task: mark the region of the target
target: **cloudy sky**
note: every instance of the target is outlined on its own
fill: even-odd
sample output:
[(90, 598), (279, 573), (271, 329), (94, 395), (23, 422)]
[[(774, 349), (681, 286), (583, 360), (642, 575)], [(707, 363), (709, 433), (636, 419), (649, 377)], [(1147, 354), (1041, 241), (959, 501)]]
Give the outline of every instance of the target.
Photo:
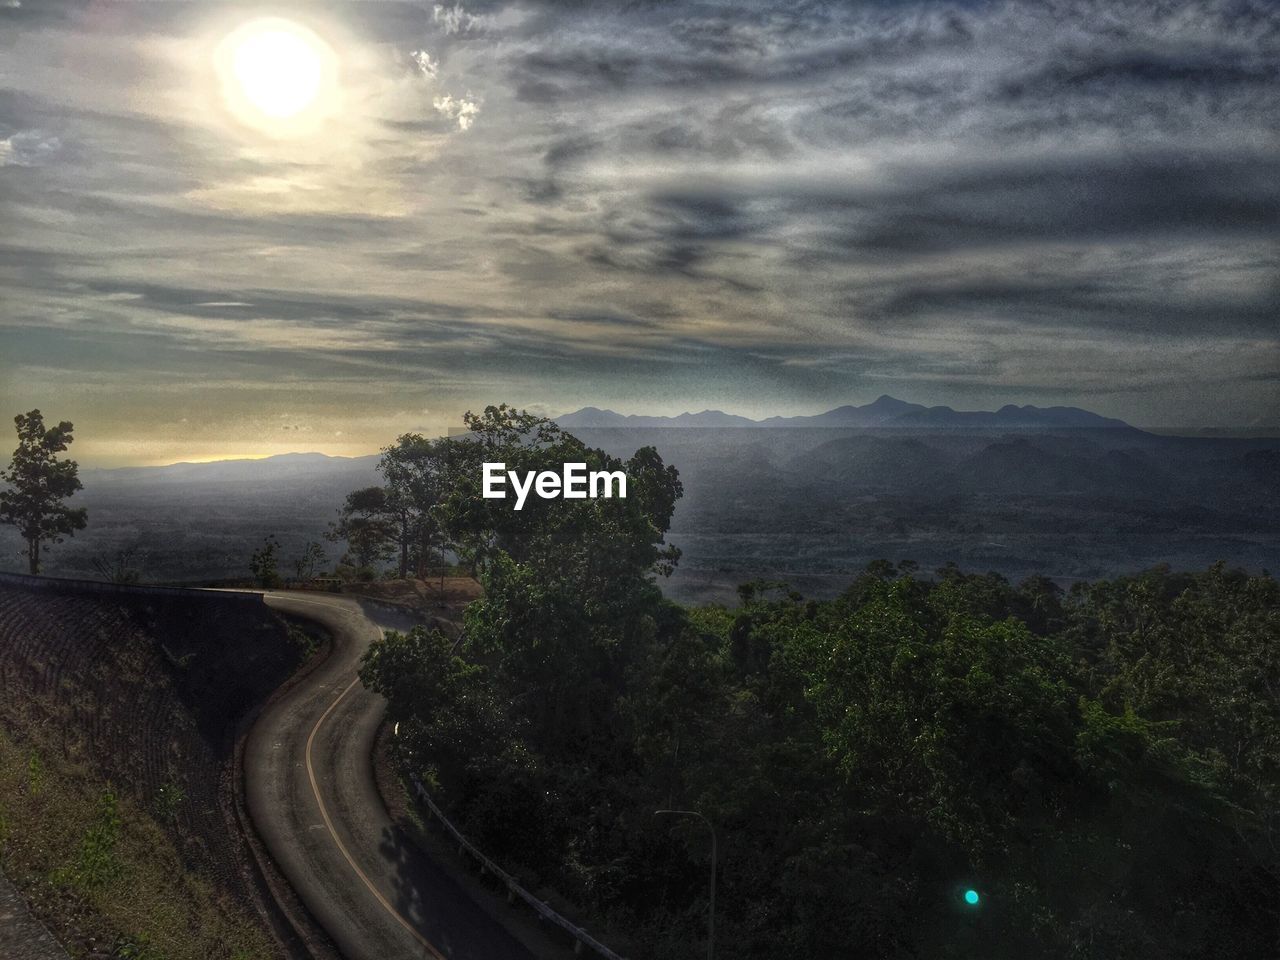
[[(554, 414), (588, 404), (651, 414), (716, 407), (748, 415), (810, 413), (888, 393), (913, 401), (975, 408), (1016, 402), (1077, 404), (1142, 425), (1277, 424), (1280, 408), (1280, 5), (1266, 2), (832, 3), (794, 0), (535, 4), (82, 2), (0, 0), (0, 411), (31, 409), (76, 421), (80, 461), (108, 465), (304, 450), (368, 453), (407, 429), (441, 433), (467, 409), (502, 400)], [(285, 17), (312, 53), (255, 91), (237, 64), (271, 18)], [(297, 117), (258, 111), (306, 80), (315, 96)]]

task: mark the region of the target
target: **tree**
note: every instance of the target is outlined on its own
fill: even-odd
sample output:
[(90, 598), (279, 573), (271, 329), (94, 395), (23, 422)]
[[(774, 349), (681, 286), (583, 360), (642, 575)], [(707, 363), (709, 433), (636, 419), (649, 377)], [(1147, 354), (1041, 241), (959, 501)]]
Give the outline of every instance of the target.
[(332, 541), (347, 541), (349, 553), (343, 558), (361, 570), (370, 570), (377, 564), (390, 556), (394, 532), (393, 515), (387, 501), (387, 491), (382, 487), (372, 486), (354, 491), (347, 496), (336, 524), (332, 525), (326, 536)]
[[(612, 596), (623, 595), (622, 583), (654, 574), (672, 574), (680, 552), (663, 541), (683, 489), (674, 467), (666, 466), (653, 447), (640, 448), (628, 462), (586, 444), (551, 421), (504, 405), (486, 407), (482, 414), (467, 413), (464, 418), (469, 434), (446, 441), (441, 502), (434, 512), (448, 541), (463, 559), (481, 571), (505, 556), (519, 563), (547, 563), (566, 572), (574, 565), (593, 589), (605, 587)], [(533, 500), (521, 511), (513, 511), (507, 501), (482, 498), (481, 463), (502, 461), (513, 472), (558, 471), (566, 462), (585, 462), (588, 471), (623, 471), (628, 476), (628, 498)]]
[(267, 588), (277, 587), (281, 581), (278, 572), (278, 556), (281, 545), (275, 535), (268, 535), (264, 540), (262, 547), (252, 553), (249, 562), (250, 569), (255, 581), (260, 587)]
[(303, 549), (302, 554), (293, 562), (298, 579), (309, 580), (315, 577), (317, 569), (325, 562), (327, 558), (322, 545), (314, 541), (309, 541)]
[(14, 418), (19, 441), (8, 471), (0, 471), (0, 479), (11, 485), (12, 489), (0, 491), (0, 522), (15, 525), (25, 541), (30, 574), (37, 575), (40, 570), (42, 545), (58, 543), (87, 525), (87, 510), (66, 507), (62, 502), (82, 489), (76, 460), (59, 460), (57, 454), (64, 452), (72, 441), (73, 424), (64, 420), (55, 427), (46, 428), (41, 412), (37, 409)]
[(406, 434), (399, 437), (394, 445), (385, 448), (378, 467), (386, 482), (386, 509), (394, 528), (393, 538), (399, 549), (399, 575), (406, 578), (412, 569), (421, 576), (427, 563), (439, 541), (439, 528), (434, 515), (450, 463), (449, 440), (432, 441), (417, 434)]
[[(628, 657), (650, 635), (660, 598), (653, 576), (671, 574), (680, 552), (664, 542), (682, 488), (676, 472), (651, 448), (640, 449), (627, 462), (585, 444), (550, 421), (502, 406), (490, 407), (480, 415), (466, 414), (469, 436), (451, 440), (456, 452), (446, 491), (436, 514), (459, 555), (477, 567), (485, 594), (467, 610), (464, 653), (491, 666), (498, 682), (519, 698), (515, 710), (539, 732), (541, 749), (550, 754), (574, 750), (604, 724)], [(540, 499), (515, 512), (506, 502), (480, 496), (481, 461), (503, 462), (519, 473), (555, 470), (567, 462), (584, 462), (589, 470), (624, 471), (629, 481), (627, 498)]]
[(114, 557), (99, 554), (91, 559), (91, 564), (95, 572), (105, 581), (118, 584), (137, 584), (141, 582), (141, 571), (137, 564), (137, 547), (130, 547), (117, 552)]
[(704, 847), (679, 856), (651, 811), (675, 806), (702, 811), (717, 824), (722, 862), (718, 949), (727, 957), (990, 957), (994, 960), (1107, 957), (1153, 960), (1274, 956), (1280, 907), (1280, 584), (1218, 565), (1201, 574), (1161, 571), (1062, 590), (1040, 577), (1015, 586), (996, 574), (968, 574), (951, 565), (925, 580), (907, 563), (874, 562), (838, 599), (812, 600), (773, 582), (745, 584), (737, 609), (677, 607), (636, 575), (596, 579), (591, 557), (643, 555), (608, 500), (579, 516), (583, 503), (551, 501), (534, 522), (501, 528), (502, 543), (481, 567), (485, 595), (470, 605), (460, 637), (420, 629), (372, 643), (361, 676), (387, 697), (399, 761), (417, 773), (470, 837), (510, 868), (536, 873), (595, 916), (614, 918), (654, 960), (686, 960), (700, 952), (706, 889)]

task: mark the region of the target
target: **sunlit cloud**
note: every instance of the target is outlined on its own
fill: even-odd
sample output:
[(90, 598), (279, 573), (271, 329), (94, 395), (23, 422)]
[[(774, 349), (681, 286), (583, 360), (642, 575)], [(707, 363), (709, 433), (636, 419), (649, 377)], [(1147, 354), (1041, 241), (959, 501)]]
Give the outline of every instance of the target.
[(422, 76), (429, 80), (434, 80), (437, 76), (439, 68), (438, 62), (432, 58), (430, 54), (424, 50), (415, 50), (410, 53), (411, 59), (417, 67)]
[(0, 166), (39, 166), (53, 159), (61, 145), (57, 137), (45, 137), (37, 131), (21, 131), (0, 139)]
[(468, 130), (473, 124), (480, 111), (479, 103), (468, 97), (457, 97), (448, 94), (433, 99), (433, 106), (437, 112), (450, 119), (456, 121), (459, 130)]

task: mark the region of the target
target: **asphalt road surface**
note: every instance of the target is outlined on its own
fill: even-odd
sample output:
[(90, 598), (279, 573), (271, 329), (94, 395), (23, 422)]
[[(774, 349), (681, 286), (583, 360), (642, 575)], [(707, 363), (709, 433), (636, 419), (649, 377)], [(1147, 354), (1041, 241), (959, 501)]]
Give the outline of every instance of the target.
[(384, 628), (407, 629), (411, 623), (363, 607), (354, 598), (274, 593), (266, 597), (271, 607), (320, 622), (333, 636), (334, 651), (319, 668), (264, 711), (249, 734), (245, 754), (245, 786), (248, 808), (255, 826), (280, 869), (313, 916), (348, 960), (530, 960), (533, 956), (478, 907), (392, 823), (375, 785), (372, 757), (375, 734), (386, 705), (382, 697), (365, 689), (356, 677), (360, 656)]
[(0, 872), (0, 958), (7, 960), (69, 960), (68, 955), (42, 924), (32, 915), (26, 902), (15, 887)]

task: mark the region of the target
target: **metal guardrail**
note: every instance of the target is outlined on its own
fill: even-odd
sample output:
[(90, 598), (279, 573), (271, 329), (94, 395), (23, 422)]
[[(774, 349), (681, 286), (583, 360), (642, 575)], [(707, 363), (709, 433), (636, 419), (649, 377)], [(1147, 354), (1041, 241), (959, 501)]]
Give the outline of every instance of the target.
[(484, 872), (490, 873), (502, 881), (511, 895), (522, 900), (534, 910), (540, 918), (559, 926), (575, 939), (574, 953), (580, 953), (583, 946), (588, 947), (607, 960), (626, 960), (600, 942), (583, 929), (562, 916), (518, 883), (515, 878), (501, 868), (472, 844), (448, 819), (432, 799), (417, 777), (410, 777), (411, 783), (417, 796), (461, 847), (479, 862)]

